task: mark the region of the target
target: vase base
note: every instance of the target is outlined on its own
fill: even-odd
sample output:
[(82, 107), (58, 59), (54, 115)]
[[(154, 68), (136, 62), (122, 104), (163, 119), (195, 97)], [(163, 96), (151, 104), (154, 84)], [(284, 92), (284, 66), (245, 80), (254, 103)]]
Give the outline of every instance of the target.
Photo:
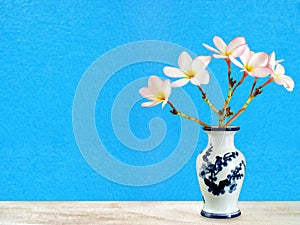
[(222, 219), (233, 218), (237, 217), (241, 215), (241, 211), (239, 209), (237, 212), (231, 213), (213, 213), (205, 212), (203, 209), (201, 212), (202, 217), (203, 216), (209, 218), (213, 218)]

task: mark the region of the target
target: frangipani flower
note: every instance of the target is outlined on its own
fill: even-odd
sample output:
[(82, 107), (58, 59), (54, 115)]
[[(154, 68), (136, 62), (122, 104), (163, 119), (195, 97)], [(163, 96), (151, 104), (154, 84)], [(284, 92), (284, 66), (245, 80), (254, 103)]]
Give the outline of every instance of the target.
[(144, 107), (151, 107), (156, 105), (162, 102), (162, 109), (165, 106), (171, 93), (171, 85), (170, 80), (167, 80), (163, 81), (158, 77), (153, 75), (149, 77), (148, 83), (148, 87), (144, 87), (139, 90), (139, 92), (143, 97), (147, 99), (152, 100), (151, 102), (146, 102), (142, 103), (143, 108)]
[(275, 52), (272, 52), (269, 57), (269, 59), (267, 67), (271, 69), (273, 71), (274, 71), (274, 67), (280, 63), (284, 61), (284, 59), (276, 60), (275, 59)]
[(213, 39), (213, 41), (217, 49), (214, 48), (206, 44), (203, 44), (204, 47), (213, 52), (218, 53), (211, 55), (215, 58), (229, 58), (229, 56), (235, 57), (239, 57), (243, 52), (247, 46), (245, 39), (245, 38), (240, 36), (235, 38), (227, 45), (226, 44), (223, 40), (223, 39), (217, 36), (216, 35)]
[(250, 75), (254, 77), (265, 77), (272, 72), (269, 68), (266, 67), (266, 66), (268, 62), (268, 56), (267, 54), (263, 52), (255, 53), (251, 51), (248, 47), (246, 47), (243, 53), (240, 57), (242, 63), (237, 60), (233, 57), (229, 56), (232, 63), (241, 68)]
[(269, 65), (272, 71), (271, 76), (276, 84), (284, 86), (288, 91), (293, 91), (294, 86), (294, 82), (292, 78), (286, 75), (283, 74), (285, 74), (285, 70), (283, 66), (277, 62), (279, 62), (279, 60), (275, 61), (275, 52), (272, 52), (269, 59)]
[(180, 87), (185, 85), (189, 82), (190, 82), (195, 85), (207, 84), (209, 81), (210, 76), (208, 71), (205, 69), (210, 62), (212, 57), (208, 56), (199, 56), (197, 57), (193, 60), (189, 54), (185, 51), (183, 51), (180, 55), (178, 59), (178, 64), (180, 68), (170, 67), (168, 66), (164, 67), (163, 71), (165, 75), (173, 78), (182, 78), (172, 83), (172, 87)]

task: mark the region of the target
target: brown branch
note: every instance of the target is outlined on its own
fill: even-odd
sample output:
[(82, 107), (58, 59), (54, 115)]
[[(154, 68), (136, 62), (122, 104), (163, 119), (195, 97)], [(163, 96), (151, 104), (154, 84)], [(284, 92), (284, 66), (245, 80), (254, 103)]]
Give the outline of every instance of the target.
[(239, 111), (225, 124), (225, 128), (229, 125), (241, 114), (245, 111), (247, 107), (250, 103), (254, 97), (250, 96), (252, 97), (249, 97), (247, 101)]
[(232, 97), (238, 86), (239, 87), (241, 85), (247, 76), (248, 74), (245, 70), (241, 79), (236, 85), (233, 89), (231, 94), (231, 98)]
[(258, 77), (255, 77), (253, 84), (251, 89), (249, 97), (250, 96), (251, 96), (256, 85)]
[(176, 109), (173, 104), (169, 101), (167, 103), (171, 106), (172, 110), (170, 110), (171, 113), (175, 115), (178, 115), (182, 117), (193, 121), (203, 126), (204, 127), (210, 127), (209, 125), (198, 119), (183, 113)]
[(220, 115), (220, 111), (212, 104), (206, 96), (206, 93), (205, 93), (200, 85), (197, 86), (200, 91), (202, 95), (202, 98), (214, 112), (218, 115)]
[(225, 127), (229, 126), (236, 118), (244, 112), (252, 100), (260, 94), (261, 94), (263, 90), (261, 89), (263, 88), (268, 84), (272, 82), (275, 79), (272, 77), (271, 76), (268, 80), (257, 88), (256, 88), (254, 92), (253, 91), (256, 84), (257, 77), (255, 80), (251, 90), (251, 93), (247, 101), (239, 111), (225, 124)]
[(230, 60), (231, 59), (227, 58), (225, 60), (227, 64), (228, 70), (228, 74), (227, 72), (228, 77), (228, 81), (229, 89), (231, 87), (232, 89), (233, 85), (233, 81), (231, 79), (231, 67)]

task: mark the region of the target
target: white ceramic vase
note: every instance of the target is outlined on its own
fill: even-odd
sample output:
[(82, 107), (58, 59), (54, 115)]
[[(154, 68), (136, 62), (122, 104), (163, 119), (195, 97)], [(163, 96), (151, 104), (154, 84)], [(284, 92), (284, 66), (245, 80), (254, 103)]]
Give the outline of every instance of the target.
[(211, 128), (203, 128), (208, 136), (208, 146), (198, 155), (196, 163), (197, 175), (204, 204), (201, 214), (202, 216), (212, 218), (232, 218), (241, 215), (241, 213), (238, 207), (238, 200), (244, 178), (246, 166), (246, 162), (243, 155), (234, 145), (234, 134), (241, 128), (235, 127), (221, 128), (213, 127)]

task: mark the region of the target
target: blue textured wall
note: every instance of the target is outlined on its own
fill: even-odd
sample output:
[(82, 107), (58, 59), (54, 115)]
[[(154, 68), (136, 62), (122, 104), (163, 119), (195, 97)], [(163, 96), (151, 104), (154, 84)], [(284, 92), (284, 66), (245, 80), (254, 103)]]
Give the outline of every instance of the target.
[[(130, 42), (145, 40), (161, 40), (176, 43), (200, 54), (209, 53), (200, 44), (204, 42), (211, 45), (213, 35), (219, 35), (227, 41), (238, 35), (243, 35), (255, 50), (270, 52), (275, 50), (278, 56), (285, 59), (286, 73), (294, 78), (296, 85), (294, 92), (289, 93), (281, 87), (272, 84), (267, 87), (265, 93), (254, 101), (237, 122), (242, 127), (236, 138), (236, 146), (243, 151), (247, 159), (247, 173), (241, 196), (241, 200), (300, 200), (299, 160), (300, 156), (299, 103), (300, 27), (300, 1), (294, 1), (247, 1), (240, 3), (232, 1), (123, 1), (26, 1), (1, 1), (0, 6), (0, 146), (0, 200), (201, 200), (195, 172), (195, 159), (198, 153), (206, 144), (205, 135), (201, 132), (198, 149), (184, 168), (171, 178), (161, 183), (143, 187), (133, 187), (116, 184), (103, 178), (90, 168), (81, 155), (74, 138), (72, 124), (72, 106), (76, 88), (83, 74), (92, 62), (109, 50)], [(161, 74), (162, 65), (148, 63), (141, 67), (137, 66), (128, 71), (135, 73), (135, 79), (153, 73)], [(210, 66), (220, 83), (226, 87), (226, 77), (222, 66)], [(177, 120), (159, 107), (150, 112), (173, 122)], [(155, 161), (163, 160), (165, 152), (159, 152), (153, 155)], [(125, 154), (115, 151), (116, 156), (130, 163), (130, 158), (121, 158)], [(131, 117), (132, 128), (138, 128), (139, 124)], [(114, 91), (112, 82), (107, 84), (107, 91)], [(202, 116), (207, 112), (200, 109), (198, 114)], [(121, 82), (128, 82), (132, 79), (128, 75), (126, 79)], [(141, 114), (147, 111), (135, 110)], [(237, 100), (236, 105), (243, 101)]]

